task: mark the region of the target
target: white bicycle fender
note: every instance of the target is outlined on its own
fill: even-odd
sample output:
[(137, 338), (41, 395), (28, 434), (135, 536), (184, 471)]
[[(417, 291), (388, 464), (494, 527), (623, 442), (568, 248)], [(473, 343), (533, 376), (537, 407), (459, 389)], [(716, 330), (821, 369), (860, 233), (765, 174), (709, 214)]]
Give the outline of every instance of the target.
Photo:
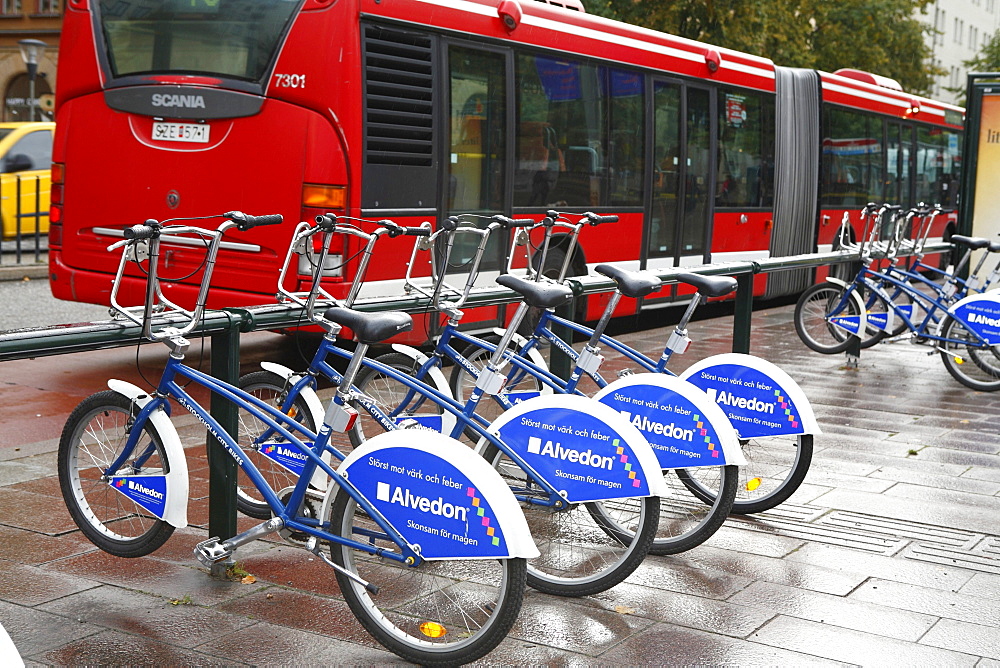
[(681, 374), (680, 378), (702, 389), (723, 410), (742, 439), (788, 434), (821, 434), (811, 404), (797, 383), (780, 368), (768, 361), (754, 356), (738, 353), (727, 353), (709, 357), (694, 364)]
[[(446, 396), (453, 398), (449, 383), (438, 366), (434, 366), (429, 370), (431, 383), (436, 390)], [(430, 359), (418, 349), (402, 344), (391, 344), (393, 350), (414, 359), (417, 364), (422, 365)], [(444, 434), (450, 434), (456, 423), (456, 417), (448, 411), (443, 411), (440, 417), (440, 431)]]
[(967, 296), (954, 304), (948, 309), (948, 313), (982, 338), (989, 346), (1000, 345), (1000, 294), (990, 293), (984, 293)]
[[(411, 545), (418, 545), (424, 559), (475, 559), (515, 557), (533, 558), (539, 555), (520, 507), (505, 481), (483, 458), (457, 441), (438, 433), (426, 430), (398, 430), (378, 434), (351, 452), (338, 469)], [(335, 494), (346, 493), (335, 487), (327, 492), (320, 517), (326, 517)]]
[[(839, 316), (829, 322), (852, 334), (859, 336), (867, 327), (867, 311), (864, 303), (856, 290), (851, 292), (850, 296), (857, 306), (859, 316)], [(849, 285), (846, 281), (832, 277), (827, 277), (826, 281), (842, 287), (846, 289)]]
[(642, 373), (626, 376), (601, 389), (593, 398), (617, 411), (643, 433), (654, 450), (662, 469), (689, 468), (728, 465), (743, 465), (747, 463), (736, 431), (721, 408), (695, 386), (676, 377), (661, 373)]
[[(312, 386), (304, 386), (301, 391), (300, 396), (305, 402), (313, 418), (313, 424), (318, 427), (323, 424), (325, 414), (321, 401)], [(276, 374), (282, 377), (291, 385), (299, 381), (304, 376), (282, 365), (266, 361), (261, 363), (261, 367), (265, 370)], [(326, 490), (328, 482), (328, 477), (322, 469), (316, 468), (310, 483), (312, 487), (321, 490)], [(328, 464), (331, 460), (330, 452), (324, 452), (320, 458)]]
[[(164, 477), (164, 490), (132, 490), (140, 497), (146, 492), (153, 497), (163, 494), (162, 507), (156, 510), (143, 503), (141, 498), (126, 495), (176, 528), (183, 528), (187, 526), (187, 510), (189, 490), (188, 470), (184, 450), (177, 432), (164, 410), (153, 410), (149, 418), (162, 440), (162, 444), (169, 462), (171, 470)], [(110, 389), (134, 402), (141, 408), (153, 400), (146, 391), (130, 383), (120, 380), (112, 379), (107, 382)], [(122, 477), (120, 487), (126, 484), (130, 479)], [(154, 504), (157, 499), (153, 498)]]
[[(549, 370), (546, 360), (537, 347), (532, 347), (527, 354), (528, 361), (540, 368), (545, 370)], [(527, 344), (527, 339), (516, 332), (512, 337), (512, 341), (519, 349)], [(538, 394), (543, 395), (553, 394), (553, 390), (550, 386), (544, 383), (540, 383), (541, 387)], [(494, 328), (493, 333), (502, 337), (507, 331), (502, 328)]]
[(577, 395), (555, 394), (526, 400), (506, 411), (490, 425), (489, 430), (522, 456), (528, 465), (572, 503), (650, 496), (664, 496), (667, 492), (660, 465), (650, 444), (639, 430), (613, 409), (590, 398)]

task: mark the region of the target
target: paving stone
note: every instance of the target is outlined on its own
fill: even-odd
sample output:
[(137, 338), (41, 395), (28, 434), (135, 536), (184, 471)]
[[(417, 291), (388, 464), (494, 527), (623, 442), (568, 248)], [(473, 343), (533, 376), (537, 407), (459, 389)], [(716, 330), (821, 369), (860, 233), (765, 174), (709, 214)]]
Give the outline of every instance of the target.
[(595, 603), (607, 610), (680, 626), (698, 629), (736, 637), (744, 637), (773, 616), (770, 612), (757, 608), (735, 605), (727, 601), (720, 601), (674, 592), (667, 592), (625, 582), (607, 591), (580, 599), (580, 603)]
[[(875, 512), (885, 517), (907, 520), (917, 518), (928, 524), (938, 524), (945, 527), (990, 533), (996, 530), (997, 522), (997, 512), (995, 508), (971, 508), (961, 504), (925, 502), (911, 499), (899, 499), (883, 494), (876, 495), (848, 490), (834, 490), (815, 500), (815, 503), (837, 509), (869, 514)], [(991, 505), (996, 506), (996, 500), (994, 496)]]
[(834, 546), (810, 544), (786, 557), (790, 560), (828, 568), (841, 572), (865, 575), (907, 584), (912, 584), (944, 591), (956, 591), (967, 583), (973, 576), (972, 572), (962, 569), (907, 561)]
[(98, 587), (100, 583), (82, 578), (43, 570), (37, 567), (0, 559), (0, 600), (27, 606), (34, 606), (90, 588)]
[(632, 614), (623, 614), (593, 606), (581, 605), (572, 600), (529, 592), (526, 598), (517, 621), (508, 635), (513, 638), (570, 650), (594, 657), (625, 641), (652, 624), (651, 620)]
[(869, 475), (874, 478), (882, 478), (889, 480), (940, 489), (946, 489), (971, 493), (995, 495), (1000, 492), (1000, 480), (994, 482), (932, 473), (899, 467), (891, 467), (883, 466)]
[(100, 631), (98, 627), (32, 608), (0, 601), (0, 621), (23, 658), (28, 658), (68, 642), (94, 634)]
[(779, 616), (751, 636), (751, 640), (783, 649), (802, 652), (836, 661), (860, 665), (909, 666), (945, 665), (952, 666), (974, 666), (979, 658), (967, 654), (919, 645), (881, 636), (786, 616)]
[(260, 583), (246, 584), (213, 578), (204, 570), (179, 565), (149, 557), (138, 559), (123, 559), (99, 551), (59, 561), (47, 563), (43, 568), (51, 571), (74, 575), (124, 588), (137, 590), (170, 599), (182, 599), (187, 596), (194, 605), (212, 605), (248, 594), (264, 585)]
[(326, 636), (261, 622), (246, 628), (236, 634), (230, 634), (202, 645), (197, 649), (228, 662), (247, 663), (253, 665), (391, 665), (406, 664), (400, 659), (386, 650), (347, 642)]
[(45, 664), (66, 666), (75, 665), (129, 665), (178, 666), (247, 665), (232, 659), (226, 659), (137, 636), (114, 631), (107, 631), (74, 641), (32, 657)]
[(751, 515), (738, 522), (731, 518), (704, 544), (713, 547), (772, 557), (782, 557), (795, 551), (804, 545), (804, 540), (772, 534), (765, 530), (757, 531), (748, 530), (748, 523), (756, 522), (761, 525), (765, 525), (766, 520), (755, 520)]
[(249, 619), (234, 615), (227, 615), (211, 609), (189, 603), (184, 599), (169, 599), (107, 585), (64, 597), (39, 607), (44, 610), (91, 624), (141, 636), (146, 639), (170, 645), (193, 647), (224, 635), (237, 633), (244, 627), (254, 623)]
[(865, 583), (851, 594), (850, 598), (955, 620), (996, 627), (1000, 627), (1000, 600), (993, 600), (954, 592), (885, 580), (873, 579)]
[(937, 621), (937, 616), (902, 611), (886, 606), (867, 604), (837, 596), (833, 596), (770, 583), (757, 582), (733, 596), (729, 601), (737, 605), (768, 610), (782, 615), (860, 631), (916, 643)]
[(625, 582), (658, 590), (672, 591), (721, 600), (729, 598), (732, 594), (748, 585), (750, 579), (717, 571), (710, 571), (685, 565), (683, 561), (669, 557), (657, 557), (652, 555), (647, 557), (639, 567)]
[(1000, 660), (1000, 630), (995, 626), (987, 626), (948, 619), (941, 619), (920, 641), (920, 643), (940, 648), (969, 653), (996, 660)]
[(764, 644), (663, 624), (657, 624), (638, 636), (601, 656), (600, 665), (650, 666), (679, 665), (786, 666), (823, 666), (840, 664), (806, 653), (768, 646)]
[(77, 532), (56, 537), (27, 530), (0, 525), (0, 542), (2, 558), (7, 560), (36, 565), (57, 559), (93, 551), (97, 549), (92, 543)]
[(217, 605), (216, 610), (272, 624), (312, 632), (377, 648), (381, 647), (363, 628), (353, 614), (345, 601), (309, 594), (301, 591), (272, 586), (254, 592), (248, 595)]
[(76, 530), (76, 526), (63, 503), (48, 496), (0, 486), (0, 524), (54, 535)]
[(958, 591), (964, 595), (975, 596), (1000, 600), (1000, 575), (980, 573), (977, 573), (962, 587)]
[(847, 595), (863, 582), (867, 576), (855, 573), (846, 573), (812, 564), (718, 548), (704, 544), (696, 548), (674, 558), (682, 561), (694, 568), (710, 569), (735, 575), (740, 575), (754, 581), (771, 583), (840, 596)]

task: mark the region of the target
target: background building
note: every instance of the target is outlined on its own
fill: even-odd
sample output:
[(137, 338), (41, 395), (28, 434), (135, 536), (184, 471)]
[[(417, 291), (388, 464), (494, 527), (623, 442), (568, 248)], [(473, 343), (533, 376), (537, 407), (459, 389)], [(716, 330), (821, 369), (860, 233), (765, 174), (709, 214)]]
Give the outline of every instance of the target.
[(974, 58), (989, 41), (1000, 26), (1000, 0), (938, 0), (928, 6), (925, 14), (920, 15), (921, 20), (934, 28), (937, 32), (926, 38), (933, 51), (932, 63), (945, 71), (936, 81), (930, 97), (950, 102), (957, 102), (963, 95), (950, 92), (948, 88), (965, 88), (968, 71), (962, 62)]
[[(0, 0), (0, 85), (3, 91), (1, 121), (50, 120), (53, 109), (58, 45), (62, 21), (62, 0)], [(28, 67), (20, 43), (29, 39), (28, 45), (38, 57), (34, 68)], [(32, 69), (36, 70), (33, 82), (29, 73)]]

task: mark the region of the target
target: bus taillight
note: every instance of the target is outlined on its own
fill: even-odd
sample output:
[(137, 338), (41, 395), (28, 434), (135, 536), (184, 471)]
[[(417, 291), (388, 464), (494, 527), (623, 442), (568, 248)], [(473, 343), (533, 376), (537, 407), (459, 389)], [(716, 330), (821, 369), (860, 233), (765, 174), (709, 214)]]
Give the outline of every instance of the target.
[(62, 234), (62, 218), (64, 187), (64, 179), (65, 165), (61, 163), (52, 163), (51, 170), (50, 205), (49, 221), (50, 225), (48, 241), (50, 247), (60, 247)]
[(335, 209), (344, 209), (346, 206), (346, 191), (345, 186), (313, 184), (303, 184), (302, 206), (308, 208), (317, 208), (329, 211)]

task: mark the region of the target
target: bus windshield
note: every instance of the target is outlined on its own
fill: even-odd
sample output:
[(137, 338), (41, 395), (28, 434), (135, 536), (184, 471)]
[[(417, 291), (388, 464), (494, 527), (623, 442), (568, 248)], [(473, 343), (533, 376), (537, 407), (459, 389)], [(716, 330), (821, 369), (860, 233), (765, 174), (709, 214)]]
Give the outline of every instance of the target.
[(298, 8), (299, 0), (124, 0), (100, 0), (100, 22), (113, 77), (141, 74), (185, 73), (218, 76), (256, 82), (264, 78), (288, 25)]

